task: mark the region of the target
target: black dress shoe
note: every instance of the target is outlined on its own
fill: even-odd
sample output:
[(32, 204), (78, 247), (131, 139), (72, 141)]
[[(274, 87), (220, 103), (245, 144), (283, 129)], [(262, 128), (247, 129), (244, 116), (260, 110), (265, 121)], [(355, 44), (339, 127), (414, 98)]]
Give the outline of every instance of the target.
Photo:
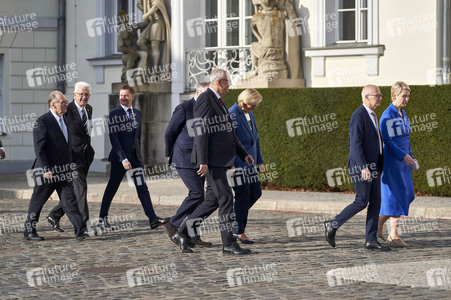
[(89, 233), (86, 231), (82, 233), (82, 235), (76, 237), (76, 238), (78, 241), (82, 241), (86, 239), (88, 237), (90, 237)]
[(40, 236), (36, 233), (24, 233), (24, 238), (28, 240), (40, 241), (44, 240), (44, 238)]
[(64, 232), (64, 230), (60, 227), (59, 223), (59, 219), (58, 221), (49, 216), (46, 218), (48, 222), (52, 225), (54, 231), (60, 232)]
[(156, 217), (151, 223), (150, 221), (150, 225), (151, 229), (154, 229), (167, 223), (168, 221), (169, 223), (170, 218), (165, 218), (163, 219), (159, 217)]
[(385, 251), (389, 251), (393, 250), (389, 247), (383, 246), (376, 240), (371, 240), (373, 241), (366, 241), (365, 245), (365, 249), (372, 250)]
[(337, 246), (336, 245), (335, 241), (335, 237), (337, 229), (332, 226), (332, 222), (330, 220), (328, 221), (324, 221), (325, 233), (325, 237), (327, 242), (333, 247)]
[(240, 247), (237, 243), (238, 242), (234, 242), (232, 245), (228, 246), (223, 246), (223, 253), (226, 254), (241, 255), (248, 254), (252, 253), (250, 249), (244, 249)]
[(207, 242), (203, 241), (199, 238), (195, 238), (197, 239), (191, 239), (191, 241), (194, 245), (202, 247), (211, 247), (214, 245), (210, 242)]
[(188, 247), (188, 240), (180, 235), (177, 231), (171, 238), (173, 242), (177, 244), (180, 248), (183, 253), (190, 253), (194, 252)]
[(164, 227), (164, 228), (169, 238), (171, 238), (178, 230), (178, 228), (174, 226), (169, 222), (168, 222), (162, 226)]
[(245, 244), (254, 244), (254, 241), (250, 240), (245, 240), (239, 237), (239, 235), (235, 234), (233, 234), (234, 237), (242, 243)]

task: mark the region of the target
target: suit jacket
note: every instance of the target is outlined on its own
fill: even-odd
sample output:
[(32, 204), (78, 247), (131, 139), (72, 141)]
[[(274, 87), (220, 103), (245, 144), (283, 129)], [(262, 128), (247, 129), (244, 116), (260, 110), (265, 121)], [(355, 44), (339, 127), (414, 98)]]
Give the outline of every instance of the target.
[(0, 139), (0, 147), (3, 147), (2, 141)]
[(237, 154), (243, 160), (248, 154), (235, 134), (233, 128), (233, 122), (228, 112), (223, 109), (218, 99), (212, 90), (209, 87), (205, 92), (200, 95), (194, 105), (193, 120), (190, 124), (187, 124), (188, 128), (194, 134), (194, 141), (191, 162), (197, 164), (207, 164), (211, 167), (232, 167)]
[(191, 155), (193, 147), (194, 137), (189, 135), (186, 122), (193, 119), (193, 112), (195, 101), (194, 97), (192, 99), (177, 106), (174, 111), (171, 119), (166, 129), (164, 139), (165, 137), (165, 156), (169, 158), (169, 164), (173, 163), (178, 168), (198, 169), (199, 166), (191, 162)]
[(130, 161), (135, 152), (139, 161), (142, 162), (141, 149), (140, 151), (141, 133), (141, 112), (133, 107), (136, 121), (136, 126), (133, 126), (133, 120), (129, 119), (127, 114), (121, 105), (110, 112), (109, 117), (109, 136), (112, 147), (109, 157), (109, 162), (121, 162), (127, 158)]
[[(74, 100), (69, 105), (66, 113), (65, 118), (68, 124), (68, 131), (71, 138), (72, 153), (73, 161), (84, 166), (88, 169), (93, 160), (95, 152), (91, 145), (91, 138), (89, 134), (87, 134), (83, 128), (82, 120), (80, 114)], [(92, 107), (88, 104), (86, 105), (87, 117), (90, 120), (92, 120)]]
[[(362, 169), (369, 168), (371, 172), (377, 170), (371, 167), (371, 164), (375, 164), (379, 172), (382, 172), (383, 166), (383, 156), (379, 154), (379, 139), (376, 127), (367, 112), (364, 106), (362, 105), (357, 109), (355, 110), (351, 117), (350, 124), (350, 150), (348, 162), (348, 167), (352, 173), (356, 172), (360, 173)], [(358, 168), (353, 169), (354, 167)]]
[[(257, 128), (255, 118), (252, 112), (248, 112), (250, 117), (253, 130), (252, 131), (250, 127), (243, 110), (239, 106), (236, 102), (229, 110), (232, 121), (237, 124), (234, 128), (235, 133), (245, 149), (249, 155), (251, 155), (254, 159), (256, 164), (262, 164), (263, 162)], [(236, 157), (234, 163), (235, 167), (239, 167), (243, 168), (247, 167), (247, 164), (237, 157)]]
[[(70, 149), (71, 137), (69, 134), (68, 138), (69, 142), (67, 142), (61, 129), (53, 114), (49, 111), (37, 119), (35, 127), (33, 131), (34, 149), (35, 149), (36, 159), (32, 168), (43, 168), (49, 170), (53, 170), (54, 174), (59, 172), (54, 172), (52, 167), (57, 166), (67, 168), (72, 162), (72, 158)], [(65, 120), (66, 128), (68, 123)]]

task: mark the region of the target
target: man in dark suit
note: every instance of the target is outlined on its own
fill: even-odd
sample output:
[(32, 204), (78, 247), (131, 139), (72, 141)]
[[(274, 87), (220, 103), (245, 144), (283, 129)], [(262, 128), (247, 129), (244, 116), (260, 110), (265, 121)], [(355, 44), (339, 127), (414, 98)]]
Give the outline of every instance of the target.
[[(209, 82), (201, 82), (197, 88), (195, 96), (190, 100), (183, 103), (177, 106), (174, 111), (165, 133), (165, 152), (170, 164), (174, 164), (178, 173), (189, 191), (188, 195), (181, 204), (175, 215), (171, 217), (170, 221), (164, 225), (169, 238), (177, 231), (184, 219), (190, 215), (204, 200), (204, 186), (205, 178), (197, 174), (199, 166), (191, 162), (191, 154), (194, 140), (194, 136), (189, 134), (186, 124), (187, 120), (193, 120), (193, 111), (195, 102), (199, 95), (205, 91), (209, 87)], [(212, 243), (202, 241), (198, 235), (190, 240), (194, 245), (207, 247), (211, 247)]]
[(5, 159), (6, 157), (6, 153), (3, 147), (2, 141), (0, 139), (0, 159)]
[(99, 223), (100, 227), (111, 227), (108, 221), (108, 212), (113, 198), (116, 193), (125, 174), (128, 170), (133, 173), (130, 177), (134, 179), (134, 183), (140, 200), (145, 213), (149, 220), (151, 229), (156, 228), (168, 222), (169, 218), (163, 219), (156, 216), (153, 207), (142, 169), (144, 167), (140, 149), (141, 139), (141, 112), (135, 108), (132, 108), (132, 102), (134, 99), (134, 90), (131, 86), (125, 85), (121, 87), (119, 95), (121, 105), (110, 112), (108, 126), (109, 132), (109, 136), (112, 147), (109, 157), (111, 163), (110, 178), (103, 196), (99, 218)]
[(218, 214), (224, 253), (228, 253), (237, 255), (250, 253), (250, 249), (242, 249), (238, 244), (232, 233), (231, 224), (234, 220), (233, 215), (233, 193), (228, 183), (226, 173), (228, 168), (232, 167), (236, 156), (237, 155), (250, 166), (254, 164), (253, 158), (248, 154), (233, 131), (233, 124), (229, 114), (222, 101), (221, 97), (227, 93), (230, 85), (230, 77), (226, 70), (214, 69), (210, 75), (210, 87), (199, 96), (194, 106), (194, 119), (187, 121), (187, 128), (190, 134), (194, 135), (194, 147), (192, 153), (192, 162), (199, 165), (198, 174), (207, 178), (207, 188), (204, 202), (189, 216), (187, 220), (172, 237), (173, 241), (178, 244), (183, 252), (193, 252), (188, 247), (188, 224), (195, 225), (190, 220), (199, 219), (203, 220), (219, 207)]
[[(91, 145), (90, 130), (92, 126), (92, 108), (88, 103), (91, 93), (91, 86), (85, 82), (77, 82), (74, 87), (74, 100), (68, 106), (65, 118), (68, 124), (68, 131), (71, 139), (72, 155), (73, 161), (76, 165), (77, 176), (73, 179), (74, 190), (78, 204), (84, 220), (87, 223), (88, 231), (92, 236), (94, 234), (93, 230), (89, 223), (89, 213), (87, 199), (87, 176), (89, 168), (94, 158), (95, 152)], [(55, 231), (61, 232), (65, 231), (60, 226), (60, 219), (65, 214), (61, 204), (59, 204), (52, 209), (47, 218), (48, 221), (52, 226)]]
[(382, 97), (380, 90), (376, 85), (366, 85), (362, 90), (361, 96), (363, 103), (352, 115), (350, 122), (350, 152), (348, 162), (348, 167), (355, 189), (356, 196), (355, 201), (346, 207), (341, 213), (331, 220), (324, 222), (326, 240), (332, 247), (336, 247), (335, 238), (336, 230), (356, 214), (368, 206), (366, 225), (366, 238), (365, 249), (386, 251), (391, 249), (381, 245), (377, 240), (377, 227), (381, 201), (380, 182), (380, 176), (382, 172), (383, 165), (382, 144), (377, 118), (374, 109), (380, 105)]
[(54, 91), (49, 96), (48, 102), (50, 111), (38, 118), (33, 133), (34, 146), (36, 155), (36, 159), (31, 170), (27, 171), (28, 180), (32, 182), (34, 177), (34, 187), (25, 224), (24, 237), (29, 240), (43, 240), (44, 238), (38, 235), (36, 228), (42, 208), (52, 193), (56, 190), (59, 196), (61, 205), (74, 227), (75, 234), (78, 240), (83, 240), (86, 236), (86, 225), (78, 206), (73, 188), (72, 180), (78, 175), (75, 169), (75, 165), (72, 161), (71, 153), (70, 149), (71, 145), (71, 137), (68, 132), (67, 125), (64, 119), (68, 103), (64, 95), (59, 91)]

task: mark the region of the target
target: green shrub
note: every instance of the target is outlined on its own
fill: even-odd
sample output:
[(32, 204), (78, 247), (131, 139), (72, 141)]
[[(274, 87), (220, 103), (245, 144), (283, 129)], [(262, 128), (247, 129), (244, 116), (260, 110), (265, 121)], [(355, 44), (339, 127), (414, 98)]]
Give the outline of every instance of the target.
[[(347, 167), (349, 148), (349, 121), (353, 111), (361, 105), (361, 87), (347, 87), (343, 88), (296, 88), (258, 89), (264, 99), (254, 112), (259, 132), (264, 163), (276, 163), (278, 176), (272, 180), (271, 185), (288, 188), (301, 188), (316, 191), (353, 191), (353, 185), (349, 182), (330, 188), (325, 171), (330, 169)], [(416, 192), (444, 196), (451, 196), (451, 181), (449, 151), (451, 144), (451, 133), (450, 106), (451, 85), (431, 86), (411, 86), (411, 98), (405, 109), (414, 130), (411, 134), (411, 141), (413, 156), (420, 163), (420, 169), (413, 172), (413, 181)], [(322, 126), (318, 131), (307, 131), (302, 131), (301, 135), (289, 136), (286, 122), (291, 119), (303, 117), (311, 118), (316, 116), (327, 117), (336, 128)], [(442, 180), (442, 185), (429, 186), (426, 171), (430, 169), (447, 167), (448, 172)], [(390, 103), (390, 87), (381, 87), (381, 91), (384, 95), (381, 105), (375, 111), (379, 118)], [(223, 97), (227, 107), (233, 105), (242, 89), (235, 89)], [(435, 120), (431, 120), (431, 114), (435, 114)]]

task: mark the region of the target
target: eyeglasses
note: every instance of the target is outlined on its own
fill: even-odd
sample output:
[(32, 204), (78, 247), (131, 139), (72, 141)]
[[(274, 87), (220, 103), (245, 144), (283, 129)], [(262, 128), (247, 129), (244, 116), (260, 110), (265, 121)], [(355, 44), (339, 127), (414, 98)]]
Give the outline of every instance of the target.
[(58, 101), (57, 103), (65, 105), (68, 105), (68, 101)]
[(260, 104), (253, 105), (253, 104), (244, 103), (244, 104), (255, 108), (256, 107)]
[(76, 94), (82, 97), (83, 96), (88, 97), (91, 95), (87, 93), (81, 93), (75, 92), (75, 94)]
[(383, 94), (373, 94), (375, 95), (371, 94), (367, 94), (366, 96), (374, 96), (378, 98), (382, 98), (383, 96)]
[(227, 81), (227, 82), (230, 86), (230, 81), (227, 79), (221, 79), (218, 81), (223, 81), (223, 80)]

